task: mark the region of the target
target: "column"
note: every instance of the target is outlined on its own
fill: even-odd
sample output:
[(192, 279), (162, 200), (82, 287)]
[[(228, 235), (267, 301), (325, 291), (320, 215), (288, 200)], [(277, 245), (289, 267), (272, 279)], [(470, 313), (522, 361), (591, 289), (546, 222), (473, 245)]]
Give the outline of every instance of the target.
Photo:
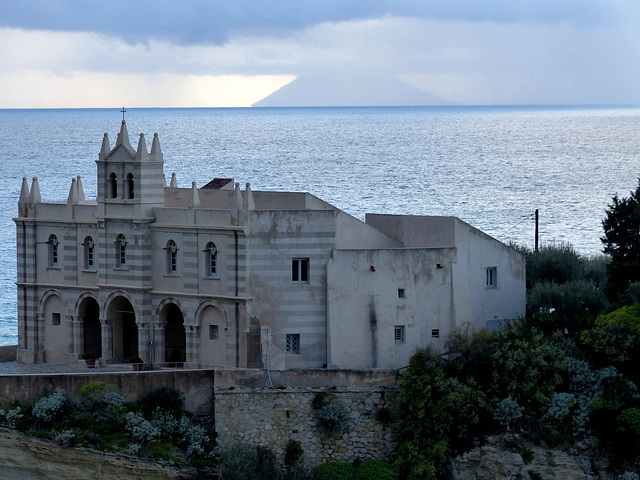
[(33, 334), (34, 340), (33, 344), (34, 358), (34, 363), (42, 363), (44, 360), (44, 329), (45, 315), (42, 313), (36, 313), (35, 318), (35, 323), (33, 326)]
[(148, 343), (150, 338), (149, 333), (149, 323), (137, 323), (138, 331), (138, 354), (144, 362), (150, 362), (151, 360), (149, 353), (149, 345)]
[(81, 315), (82, 316), (75, 316), (73, 322), (73, 338), (74, 350), (71, 352), (81, 355), (84, 351), (84, 322), (85, 316)]
[(101, 327), (101, 332), (102, 354), (101, 363), (105, 363), (109, 360), (111, 360), (114, 358), (113, 351), (113, 319), (100, 319)]
[(199, 362), (200, 356), (200, 326), (195, 326), (185, 325), (186, 335), (186, 363), (196, 366), (201, 362)]
[(161, 363), (166, 362), (165, 355), (166, 327), (166, 323), (153, 323), (153, 333), (155, 342), (155, 346), (153, 348), (155, 354), (154, 363)]

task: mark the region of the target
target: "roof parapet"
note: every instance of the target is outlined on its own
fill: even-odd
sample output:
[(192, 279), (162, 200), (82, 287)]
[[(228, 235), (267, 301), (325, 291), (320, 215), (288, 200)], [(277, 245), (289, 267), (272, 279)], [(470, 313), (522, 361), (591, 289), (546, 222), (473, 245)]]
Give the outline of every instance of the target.
[(253, 210), (255, 209), (255, 205), (250, 184), (248, 181), (246, 184), (244, 203), (244, 209), (247, 210)]
[(146, 143), (144, 135), (144, 133), (140, 133), (139, 141), (137, 151), (135, 157), (136, 161), (142, 161), (147, 160), (147, 159), (149, 155), (147, 150)]
[(85, 196), (80, 174), (76, 177), (77, 179), (76, 185), (77, 189), (77, 194), (78, 202), (86, 201), (85, 200)]
[(22, 182), (18, 205), (19, 217), (26, 217), (28, 212), (27, 203), (29, 199), (29, 189), (27, 179), (27, 177), (23, 177)]
[(172, 173), (170, 184), (170, 188), (178, 188), (177, 178), (176, 177), (176, 172)]
[(163, 161), (163, 154), (161, 150), (158, 133), (154, 133), (150, 154), (152, 159), (156, 161)]
[(100, 152), (99, 153), (99, 160), (102, 161), (107, 157), (111, 149), (110, 146), (109, 140), (108, 133), (105, 132), (104, 135)]
[(39, 185), (38, 178), (39, 177), (34, 177), (33, 176), (31, 189), (29, 197), (29, 203), (40, 203), (42, 202)]
[(67, 200), (67, 205), (77, 204), (78, 202), (77, 193), (77, 178), (73, 177)]
[(195, 180), (194, 182), (193, 180), (191, 190), (191, 195), (189, 201), (189, 207), (192, 208), (196, 208), (200, 206), (201, 205), (198, 192), (198, 191)]

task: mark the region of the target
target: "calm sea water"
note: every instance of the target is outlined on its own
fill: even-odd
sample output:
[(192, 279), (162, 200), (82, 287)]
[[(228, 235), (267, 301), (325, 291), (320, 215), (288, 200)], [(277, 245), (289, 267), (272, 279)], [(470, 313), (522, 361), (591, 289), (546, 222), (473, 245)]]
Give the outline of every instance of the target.
[[(250, 181), (253, 189), (308, 191), (363, 220), (365, 212), (456, 216), (503, 241), (533, 246), (533, 211), (539, 208), (541, 242), (570, 242), (582, 254), (600, 253), (601, 219), (614, 192), (625, 196), (636, 186), (640, 172), (640, 108), (542, 107), (406, 107), (396, 108), (169, 109), (128, 109), (126, 116), (131, 142), (135, 148), (140, 131), (148, 135), (159, 132), (167, 178), (176, 171), (179, 186), (188, 187), (194, 179), (200, 187), (214, 177), (233, 177), (242, 184)], [(87, 198), (96, 198), (96, 161), (104, 132), (108, 132), (113, 146), (122, 119), (118, 109), (64, 110), (0, 110), (0, 232), (4, 241), (0, 256), (0, 345), (17, 343), (15, 231), (14, 221), (22, 177), (39, 177), (43, 201), (66, 200), (72, 177), (81, 174)]]

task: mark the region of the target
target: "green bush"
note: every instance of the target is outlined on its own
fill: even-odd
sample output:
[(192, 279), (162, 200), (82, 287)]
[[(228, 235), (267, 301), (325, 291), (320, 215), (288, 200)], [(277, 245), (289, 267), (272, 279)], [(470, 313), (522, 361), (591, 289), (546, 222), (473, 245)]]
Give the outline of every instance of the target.
[(77, 396), (83, 398), (93, 398), (100, 397), (109, 392), (116, 392), (118, 387), (114, 384), (108, 384), (101, 382), (91, 382), (84, 386), (78, 391)]
[(398, 477), (394, 467), (386, 461), (382, 460), (366, 460), (357, 468), (352, 480), (396, 480)]
[(325, 463), (312, 468), (310, 472), (312, 480), (350, 480), (354, 479), (355, 469), (351, 464), (343, 462), (334, 462)]
[(304, 452), (300, 441), (292, 439), (289, 439), (286, 446), (284, 462), (286, 466), (293, 466), (297, 464)]
[(138, 402), (146, 419), (151, 419), (152, 413), (159, 407), (163, 410), (169, 412), (175, 419), (180, 419), (184, 412), (184, 396), (181, 390), (168, 387), (161, 387), (143, 396)]

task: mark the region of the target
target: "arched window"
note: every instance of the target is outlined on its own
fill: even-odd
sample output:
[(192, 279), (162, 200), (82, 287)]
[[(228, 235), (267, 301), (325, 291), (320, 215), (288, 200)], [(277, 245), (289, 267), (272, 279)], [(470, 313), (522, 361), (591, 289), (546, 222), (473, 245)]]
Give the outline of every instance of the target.
[(134, 198), (134, 179), (133, 174), (129, 173), (126, 178), (125, 185), (125, 198), (132, 199)]
[(83, 245), (84, 245), (84, 262), (86, 270), (95, 270), (95, 244), (91, 236), (85, 238)]
[(126, 268), (126, 248), (127, 242), (125, 236), (122, 234), (118, 234), (116, 241), (116, 252), (117, 260), (116, 265), (120, 268)]
[(56, 235), (51, 234), (47, 242), (48, 246), (48, 253), (49, 267), (53, 267), (55, 268), (59, 266), (59, 243)]
[(177, 275), (177, 250), (178, 250), (176, 242), (172, 240), (169, 240), (166, 245), (167, 259), (167, 274), (172, 275)]
[(107, 182), (107, 194), (109, 198), (117, 198), (118, 194), (117, 179), (116, 174), (112, 172), (109, 177), (108, 181)]
[(205, 275), (208, 277), (215, 277), (218, 275), (217, 268), (217, 253), (218, 253), (216, 245), (212, 242), (209, 242), (205, 249)]

